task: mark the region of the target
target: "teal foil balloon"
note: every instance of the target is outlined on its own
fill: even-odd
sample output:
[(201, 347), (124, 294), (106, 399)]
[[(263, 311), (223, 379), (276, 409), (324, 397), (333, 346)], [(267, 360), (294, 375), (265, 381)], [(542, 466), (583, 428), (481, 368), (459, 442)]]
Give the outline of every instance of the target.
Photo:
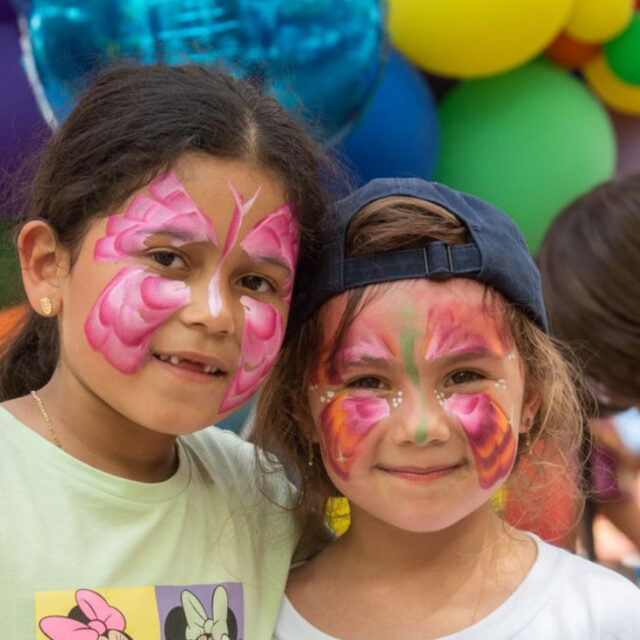
[(25, 66), (40, 107), (46, 119), (54, 127), (65, 118), (73, 107), (76, 96), (99, 69), (115, 61), (135, 61), (145, 64), (162, 63), (174, 65), (192, 62), (208, 65), (221, 63), (234, 73), (252, 76), (287, 108), (300, 111), (317, 131), (321, 140), (329, 144), (340, 139), (348, 130), (375, 89), (381, 70), (385, 45), (383, 0), (185, 0), (15, 0), (21, 31)]

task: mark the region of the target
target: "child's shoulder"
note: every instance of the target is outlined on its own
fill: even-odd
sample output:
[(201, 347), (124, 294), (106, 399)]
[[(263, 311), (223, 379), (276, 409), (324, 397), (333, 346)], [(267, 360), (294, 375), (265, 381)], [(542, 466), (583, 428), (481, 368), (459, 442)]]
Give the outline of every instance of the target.
[(230, 431), (211, 426), (195, 433), (181, 437), (180, 441), (197, 473), (203, 479), (214, 482), (220, 487), (226, 487), (229, 492), (236, 491), (246, 493), (247, 489), (254, 489), (258, 493), (269, 493), (278, 504), (291, 504), (292, 490), (281, 465), (274, 459), (266, 457), (258, 451), (254, 445)]
[(533, 581), (537, 590), (545, 595), (546, 605), (543, 609), (552, 610), (563, 620), (568, 615), (567, 623), (574, 626), (584, 624), (586, 629), (598, 629), (613, 634), (606, 637), (627, 638), (626, 631), (632, 627), (636, 629), (640, 626), (640, 590), (630, 580), (615, 572), (586, 559), (537, 539), (538, 549), (538, 559), (532, 571), (539, 578)]

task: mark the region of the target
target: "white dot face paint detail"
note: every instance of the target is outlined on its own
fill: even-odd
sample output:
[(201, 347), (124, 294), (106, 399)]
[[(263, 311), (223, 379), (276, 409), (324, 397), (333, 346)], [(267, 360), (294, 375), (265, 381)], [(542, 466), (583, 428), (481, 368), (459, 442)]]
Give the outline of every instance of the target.
[(501, 378), (495, 382), (495, 388), (499, 389), (500, 390), (504, 390), (507, 388), (506, 381), (505, 379)]
[(440, 406), (444, 407), (446, 399), (446, 398), (443, 392), (438, 390), (434, 390), (434, 393), (438, 402)]
[(391, 405), (394, 408), (398, 408), (402, 402), (403, 400), (402, 395), (402, 391), (398, 391), (395, 396), (394, 396), (390, 399)]

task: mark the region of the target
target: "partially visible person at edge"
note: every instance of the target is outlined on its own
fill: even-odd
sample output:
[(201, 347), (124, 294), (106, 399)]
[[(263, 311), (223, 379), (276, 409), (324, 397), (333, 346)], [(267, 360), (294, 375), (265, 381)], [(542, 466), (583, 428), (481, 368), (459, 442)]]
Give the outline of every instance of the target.
[(284, 334), (299, 248), (304, 255), (325, 224), (326, 198), (318, 173), (330, 167), (323, 153), (279, 105), (242, 80), (197, 66), (151, 66), (108, 70), (95, 81), (54, 136), (40, 163), (17, 239), (25, 291), (32, 310), (20, 332), (2, 351), (0, 382), (0, 510), (4, 517), (0, 542), (0, 636), (8, 638), (68, 638), (265, 640), (271, 636), (297, 537), (290, 512), (275, 505), (288, 503), (289, 484), (276, 466), (264, 478), (255, 466), (254, 447), (231, 433), (208, 427), (238, 407), (254, 393), (274, 363)]
[(484, 201), (438, 184), (418, 180), (382, 179), (373, 181), (338, 203), (332, 234), (316, 260), (300, 263), (298, 297), (294, 298), (287, 342), (258, 402), (255, 438), (266, 450), (278, 453), (286, 469), (301, 485), (297, 514), (307, 537), (323, 528), (327, 499), (340, 494), (349, 500), (351, 522), (348, 531), (316, 556), (292, 569), (274, 637), (278, 640), (367, 640), (371, 638), (486, 639), (637, 639), (640, 627), (640, 590), (622, 576), (508, 525), (493, 509), (490, 497), (516, 474), (518, 461), (532, 458), (533, 445), (541, 436), (558, 443), (570, 462), (582, 440), (583, 412), (569, 366), (548, 335), (539, 275), (519, 231), (508, 217)]
[(552, 222), (544, 238), (537, 257), (542, 276), (542, 286), (552, 332), (570, 346), (582, 364), (599, 404), (599, 418), (590, 421), (595, 442), (588, 470), (596, 509), (609, 519), (640, 550), (640, 508), (622, 478), (637, 476), (640, 458), (626, 446), (614, 427), (615, 414), (633, 407), (640, 407), (640, 174), (616, 178), (589, 191), (565, 207)]

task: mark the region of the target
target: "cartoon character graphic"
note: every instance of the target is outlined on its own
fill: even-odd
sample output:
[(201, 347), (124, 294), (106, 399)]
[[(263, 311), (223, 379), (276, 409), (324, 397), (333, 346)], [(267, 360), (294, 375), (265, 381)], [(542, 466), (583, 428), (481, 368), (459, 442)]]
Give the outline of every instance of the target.
[(207, 611), (196, 595), (188, 590), (182, 591), (181, 596), (182, 605), (171, 610), (167, 616), (164, 629), (166, 640), (239, 640), (237, 620), (233, 612), (229, 607), (229, 599), (226, 587), (219, 585), (212, 591), (211, 616), (208, 616)]
[(40, 628), (45, 635), (52, 640), (134, 640), (125, 632), (126, 626), (126, 621), (124, 616), (117, 608), (110, 606), (101, 595), (91, 590), (82, 589), (75, 592), (77, 605), (71, 609), (67, 617), (61, 616), (46, 616), (39, 623)]

